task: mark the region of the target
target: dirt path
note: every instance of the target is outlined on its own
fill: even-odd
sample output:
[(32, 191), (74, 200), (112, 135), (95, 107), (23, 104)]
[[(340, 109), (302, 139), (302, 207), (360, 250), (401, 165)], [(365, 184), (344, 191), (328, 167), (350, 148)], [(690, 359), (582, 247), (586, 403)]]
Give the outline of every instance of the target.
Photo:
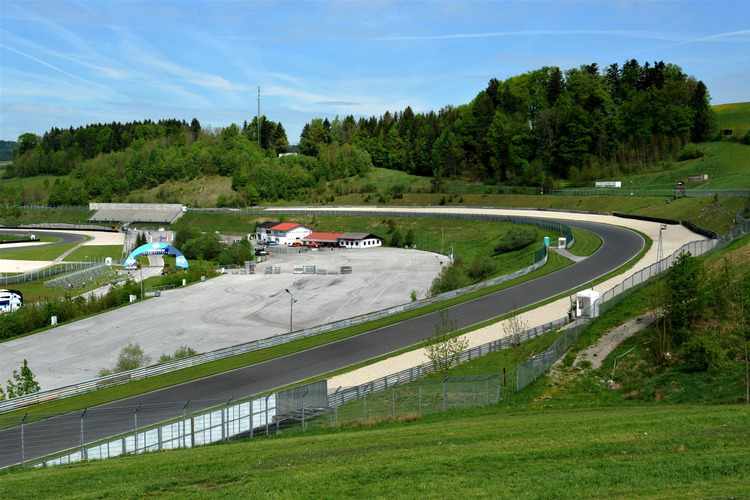
[(648, 313), (637, 317), (611, 330), (598, 340), (595, 344), (579, 353), (574, 362), (574, 366), (578, 366), (583, 361), (590, 361), (592, 365), (592, 369), (597, 369), (601, 367), (604, 359), (611, 353), (614, 348), (622, 342), (647, 326), (654, 321), (656, 316), (650, 313)]

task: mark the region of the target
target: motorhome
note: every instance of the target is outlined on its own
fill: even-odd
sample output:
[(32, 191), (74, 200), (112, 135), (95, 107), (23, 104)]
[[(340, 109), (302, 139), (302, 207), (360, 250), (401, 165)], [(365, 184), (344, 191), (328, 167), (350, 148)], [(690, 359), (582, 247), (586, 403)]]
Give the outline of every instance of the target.
[(0, 314), (8, 312), (12, 312), (16, 310), (21, 306), (23, 302), (22, 293), (16, 290), (0, 289)]

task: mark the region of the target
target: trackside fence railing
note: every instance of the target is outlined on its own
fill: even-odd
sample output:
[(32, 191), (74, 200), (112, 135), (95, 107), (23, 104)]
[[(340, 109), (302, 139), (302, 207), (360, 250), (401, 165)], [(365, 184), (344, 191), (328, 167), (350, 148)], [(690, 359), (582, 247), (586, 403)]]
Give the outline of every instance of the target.
[[(222, 400), (182, 401), (159, 404), (108, 408), (93, 408), (65, 414), (37, 414), (0, 418), (3, 428), (9, 423), (16, 425), (11, 429), (3, 431), (0, 443), (0, 468), (16, 465), (51, 466), (85, 461), (111, 458), (126, 454), (135, 454), (198, 446), (218, 442), (279, 432), (282, 428), (325, 412), (327, 403), (327, 381), (319, 381), (244, 401)], [(114, 436), (113, 429), (120, 430)]]
[(55, 264), (32, 272), (26, 272), (10, 276), (0, 277), (0, 286), (5, 286), (13, 284), (29, 282), (36, 280), (50, 278), (59, 275), (88, 269), (101, 264), (96, 261), (89, 261), (85, 262), (64, 262), (59, 264)]
[[(534, 257), (542, 259), (529, 266), (516, 272), (428, 298), (370, 313), (295, 332), (281, 334), (271, 337), (192, 356), (95, 379), (51, 390), (23, 396), (0, 402), (0, 414), (20, 409), (39, 403), (63, 398), (85, 393), (102, 388), (164, 374), (209, 362), (263, 349), (341, 329), (420, 308), (503, 283), (525, 275), (544, 265), (548, 258), (546, 248), (541, 248), (544, 253)], [(537, 218), (513, 218), (519, 220), (534, 220), (536, 224), (566, 234), (572, 245), (573, 237), (569, 227), (559, 223)], [(489, 221), (485, 216), (477, 216)]]

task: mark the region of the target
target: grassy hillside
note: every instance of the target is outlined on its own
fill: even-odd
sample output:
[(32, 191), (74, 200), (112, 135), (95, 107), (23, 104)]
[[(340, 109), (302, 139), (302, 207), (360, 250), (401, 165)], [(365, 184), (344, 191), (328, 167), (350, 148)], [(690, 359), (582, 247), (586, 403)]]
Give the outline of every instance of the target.
[(743, 133), (750, 129), (750, 102), (738, 103), (725, 104), (713, 106), (716, 116), (719, 129), (731, 129), (736, 133), (733, 135), (741, 137)]
[(562, 410), (540, 404), (513, 408), (495, 407), (451, 412), (397, 424), (384, 423), (297, 436), (249, 440), (244, 442), (44, 469), (17, 471), (0, 480), (0, 497), (9, 498), (88, 498), (157, 497), (171, 495), (202, 498), (210, 496), (285, 498), (452, 498), (457, 496), (485, 498), (554, 497), (578, 498), (591, 497), (737, 497), (747, 495), (750, 481), (750, 454), (746, 453), (750, 436), (750, 412), (745, 408), (729, 406), (696, 407), (636, 406), (625, 408), (598, 408), (590, 405)]

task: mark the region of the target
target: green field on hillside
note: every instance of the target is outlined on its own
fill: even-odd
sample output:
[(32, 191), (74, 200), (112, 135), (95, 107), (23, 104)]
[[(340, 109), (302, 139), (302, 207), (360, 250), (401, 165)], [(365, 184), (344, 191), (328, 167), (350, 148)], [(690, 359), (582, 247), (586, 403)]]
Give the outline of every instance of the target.
[(736, 132), (744, 133), (745, 131), (750, 130), (750, 102), (744, 102), (742, 103), (737, 103), (717, 105), (712, 107), (716, 114), (718, 129), (732, 129)]
[(497, 406), (450, 412), (421, 418), (414, 416), (401, 423), (384, 422), (278, 438), (258, 438), (237, 443), (166, 452), (36, 470), (16, 470), (0, 479), (0, 495), (4, 498), (107, 498), (167, 496), (202, 497), (213, 496), (287, 498), (450, 498), (459, 496), (485, 498), (553, 497), (577, 498), (592, 497), (740, 497), (748, 494), (750, 481), (750, 409), (736, 406), (682, 407), (663, 405), (641, 405), (624, 408), (598, 408), (593, 404), (562, 410), (535, 404), (511, 409)]

